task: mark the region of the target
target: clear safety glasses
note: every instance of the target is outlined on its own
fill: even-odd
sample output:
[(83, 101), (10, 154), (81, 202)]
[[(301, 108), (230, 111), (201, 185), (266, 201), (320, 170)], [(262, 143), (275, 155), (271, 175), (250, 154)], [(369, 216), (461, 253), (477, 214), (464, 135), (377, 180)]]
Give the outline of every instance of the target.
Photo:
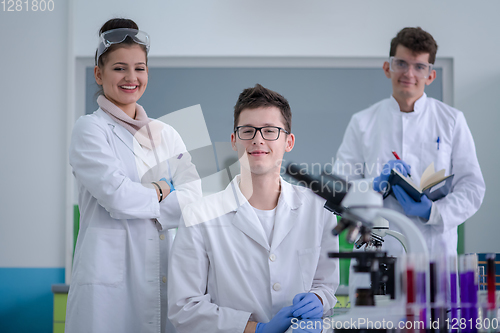
[(394, 57), (390, 57), (389, 60), (390, 67), (390, 71), (395, 72), (402, 73), (406, 73), (412, 66), (412, 70), (415, 77), (423, 79), (428, 77), (432, 71), (434, 65), (427, 63), (410, 63), (405, 60), (398, 58)]
[(127, 37), (130, 37), (135, 43), (140, 44), (146, 46), (146, 51), (149, 52), (150, 44), (150, 38), (148, 34), (142, 31), (134, 29), (126, 28), (119, 28), (103, 32), (99, 37), (100, 39), (97, 52), (97, 62), (100, 57), (110, 46), (114, 44), (118, 44), (124, 42)]

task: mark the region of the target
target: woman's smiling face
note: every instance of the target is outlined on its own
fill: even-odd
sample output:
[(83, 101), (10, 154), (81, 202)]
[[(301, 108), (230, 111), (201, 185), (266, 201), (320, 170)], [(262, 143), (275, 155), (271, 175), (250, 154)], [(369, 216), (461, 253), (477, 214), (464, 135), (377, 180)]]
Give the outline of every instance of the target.
[(96, 66), (94, 72), (97, 84), (102, 85), (105, 97), (124, 111), (128, 109), (135, 110), (135, 104), (142, 96), (146, 88), (148, 81), (148, 69), (146, 61), (146, 54), (141, 46), (136, 44), (128, 46), (122, 46), (111, 51), (107, 56), (104, 66), (100, 67)]

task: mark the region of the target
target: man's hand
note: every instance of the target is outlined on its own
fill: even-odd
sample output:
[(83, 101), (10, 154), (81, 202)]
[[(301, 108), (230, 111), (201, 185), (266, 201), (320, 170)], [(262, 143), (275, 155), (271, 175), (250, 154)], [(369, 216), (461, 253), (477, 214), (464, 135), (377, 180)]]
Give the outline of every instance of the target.
[(383, 192), (387, 189), (389, 176), (390, 176), (391, 170), (395, 168), (397, 170), (405, 176), (407, 176), (411, 171), (411, 166), (402, 160), (391, 160), (385, 164), (382, 171), (380, 175), (374, 179), (373, 184), (373, 189), (378, 192)]
[(266, 323), (258, 323), (256, 328), (255, 333), (284, 333), (290, 326), (293, 318), (292, 311), (292, 306), (288, 306), (283, 308), (272, 318), (270, 322)]
[(418, 216), (428, 220), (430, 216), (432, 205), (432, 201), (424, 194), (421, 198), (421, 202), (417, 202), (410, 197), (403, 188), (397, 185), (393, 186), (393, 191), (398, 201), (403, 208), (406, 215), (413, 216)]
[(323, 314), (323, 305), (320, 299), (316, 294), (312, 293), (300, 293), (295, 296), (293, 300), (292, 312), (294, 317), (300, 319), (314, 319), (321, 318)]

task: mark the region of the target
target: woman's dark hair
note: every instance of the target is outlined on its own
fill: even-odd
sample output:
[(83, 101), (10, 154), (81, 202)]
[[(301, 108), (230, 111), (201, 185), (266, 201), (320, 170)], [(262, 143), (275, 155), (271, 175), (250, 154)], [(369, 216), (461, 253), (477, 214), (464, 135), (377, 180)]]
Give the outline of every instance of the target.
[[(99, 31), (99, 35), (107, 31), (120, 28), (127, 28), (139, 30), (138, 25), (134, 21), (130, 19), (120, 18), (115, 18), (109, 20), (103, 25)], [(96, 66), (103, 67), (106, 59), (109, 54), (114, 50), (123, 46), (123, 44), (127, 45), (131, 45), (135, 44), (140, 46), (144, 51), (146, 55), (146, 65), (147, 63), (147, 50), (145, 45), (137, 44), (128, 36), (122, 43), (118, 44), (112, 44), (97, 60), (97, 49), (95, 56), (95, 62)], [(103, 87), (98, 85), (98, 89), (95, 96), (104, 95)]]
[[(130, 19), (120, 18), (115, 18), (109, 20), (103, 25), (99, 31), (99, 35), (107, 31), (115, 29), (124, 28), (134, 29), (139, 30), (138, 25), (134, 21)], [(97, 60), (97, 49), (95, 56), (95, 62), (97, 66), (102, 67), (104, 64), (107, 57), (110, 52), (120, 47), (124, 44), (127, 45), (131, 45), (136, 44), (130, 37), (127, 37), (122, 43), (118, 44), (112, 44)], [(147, 62), (147, 51), (145, 45), (138, 44), (143, 49), (146, 54), (146, 64)]]

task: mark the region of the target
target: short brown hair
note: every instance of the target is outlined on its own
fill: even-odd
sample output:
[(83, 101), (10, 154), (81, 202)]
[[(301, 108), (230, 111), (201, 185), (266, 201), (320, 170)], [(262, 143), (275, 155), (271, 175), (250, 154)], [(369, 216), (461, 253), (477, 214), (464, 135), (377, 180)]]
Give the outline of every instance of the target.
[(277, 107), (280, 111), (284, 119), (285, 130), (291, 133), (291, 124), (292, 118), (291, 109), (287, 100), (283, 96), (276, 92), (266, 88), (259, 84), (256, 84), (255, 87), (244, 89), (240, 95), (234, 107), (234, 130), (235, 132), (239, 121), (239, 117), (242, 111), (246, 109), (255, 109), (261, 107)]
[(438, 47), (438, 46), (432, 35), (425, 31), (419, 27), (414, 28), (412, 27), (407, 27), (398, 32), (398, 34), (392, 40), (390, 50), (390, 56), (395, 56), (396, 50), (398, 45), (401, 45), (409, 49), (418, 54), (425, 53), (429, 53), (429, 63), (434, 64)]

